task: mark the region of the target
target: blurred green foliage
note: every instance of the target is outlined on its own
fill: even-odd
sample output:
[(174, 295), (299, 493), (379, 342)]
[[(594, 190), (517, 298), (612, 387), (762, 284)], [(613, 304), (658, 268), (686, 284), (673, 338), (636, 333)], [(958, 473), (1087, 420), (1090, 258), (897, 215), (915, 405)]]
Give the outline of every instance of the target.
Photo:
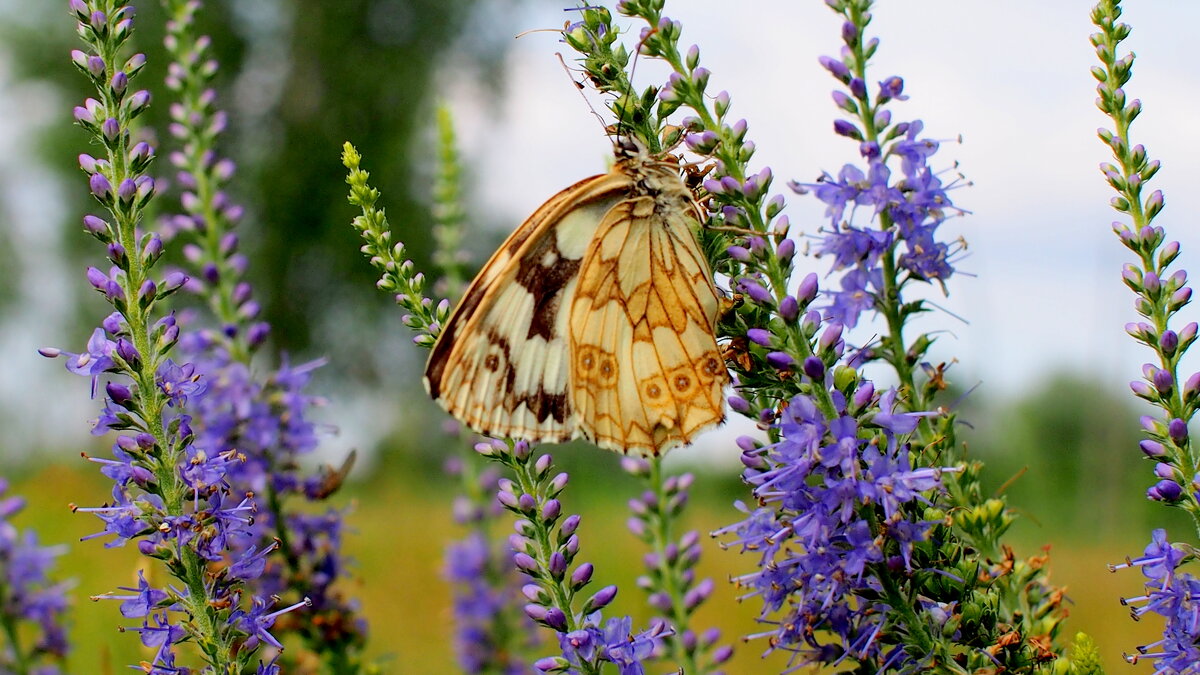
[[(452, 67), (499, 92), (503, 79), (503, 54), (516, 31), (511, 18), (521, 1), (435, 0), (208, 0), (198, 18), (202, 31), (210, 36), (221, 69), (217, 79), (218, 105), (229, 113), (230, 126), (219, 152), (237, 161), (240, 171), (232, 199), (249, 209), (241, 231), (251, 265), (248, 273), (271, 324), (276, 350), (302, 354), (312, 346), (347, 366), (338, 374), (369, 382), (381, 376), (369, 356), (382, 328), (361, 324), (360, 318), (385, 316), (387, 297), (367, 292), (374, 280), (371, 269), (362, 263), (345, 198), (344, 175), (339, 159), (341, 144), (348, 139), (369, 150), (372, 177), (388, 193), (388, 202), (411, 253), (423, 267), (430, 254), (429, 201), (420, 186), (428, 183), (432, 162), (432, 134), (438, 75)], [(61, 93), (63, 104), (39, 144), (41, 161), (67, 180), (66, 254), (83, 264), (96, 261), (94, 242), (79, 233), (78, 219), (92, 205), (74, 159), (87, 149), (85, 135), (72, 124), (71, 107), (80, 103), (87, 89), (67, 56), (77, 44), (64, 2), (0, 3), (0, 44), (11, 58), (14, 77), (41, 80)], [(169, 96), (162, 82), (169, 61), (162, 46), (163, 14), (157, 0), (136, 1), (135, 43), (149, 58), (141, 84), (152, 87), (153, 107), (142, 119), (146, 131), (159, 130), (157, 175), (170, 179), (173, 172), (164, 155), (174, 144), (165, 134)], [(344, 317), (330, 317), (331, 309), (348, 307), (372, 302), (374, 308), (355, 313), (355, 330), (339, 333), (337, 342), (313, 337)], [(79, 312), (80, 336), (97, 310)], [(177, 193), (156, 202), (159, 210), (170, 210)], [(496, 104), (496, 97), (482, 97), (480, 107)], [(3, 283), (0, 296), (11, 297), (12, 287)], [(360, 357), (339, 359), (338, 354), (356, 354)], [(0, 263), (10, 273), (20, 268)]]
[(1008, 401), (988, 399), (985, 395), (973, 394), (964, 400), (962, 420), (973, 427), (962, 433), (971, 454), (987, 463), (986, 486), (1008, 493), (1010, 505), (1026, 515), (1017, 526), (1026, 531), (1066, 530), (1102, 540), (1120, 538), (1125, 531), (1140, 530), (1147, 543), (1152, 522), (1179, 533), (1191, 530), (1184, 512), (1147, 501), (1141, 496), (1155, 481), (1152, 464), (1138, 449), (1138, 415), (1151, 413), (1132, 398), (1121, 384), (1093, 380), (1079, 374), (1053, 373), (1026, 394)]

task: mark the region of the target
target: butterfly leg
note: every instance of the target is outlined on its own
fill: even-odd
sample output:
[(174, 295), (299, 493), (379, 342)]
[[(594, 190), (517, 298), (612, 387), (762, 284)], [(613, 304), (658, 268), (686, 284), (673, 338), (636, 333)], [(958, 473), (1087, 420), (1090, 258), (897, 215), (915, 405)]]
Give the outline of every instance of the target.
[(744, 295), (735, 292), (732, 296), (727, 298), (723, 296), (719, 298), (718, 321), (725, 318), (729, 314), (744, 304)]

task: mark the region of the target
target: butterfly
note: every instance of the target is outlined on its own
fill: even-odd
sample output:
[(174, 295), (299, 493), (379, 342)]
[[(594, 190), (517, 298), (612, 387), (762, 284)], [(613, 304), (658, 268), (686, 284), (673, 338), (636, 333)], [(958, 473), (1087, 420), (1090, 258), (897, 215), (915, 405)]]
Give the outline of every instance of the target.
[(428, 392), (449, 413), (484, 435), (557, 443), (581, 437), (603, 448), (640, 456), (658, 455), (675, 445), (686, 444), (724, 419), (723, 388), (730, 379), (714, 335), (722, 300), (692, 228), (701, 216), (700, 207), (680, 177), (678, 164), (651, 155), (638, 140), (623, 137), (614, 144), (615, 162), (611, 172), (584, 179), (551, 197), (514, 231), (478, 273), (434, 344), (423, 378)]

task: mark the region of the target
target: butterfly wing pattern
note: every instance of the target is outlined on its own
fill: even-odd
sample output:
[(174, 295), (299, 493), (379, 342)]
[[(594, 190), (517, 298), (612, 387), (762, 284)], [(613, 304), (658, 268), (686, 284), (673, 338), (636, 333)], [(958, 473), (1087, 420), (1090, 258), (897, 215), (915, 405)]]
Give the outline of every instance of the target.
[(691, 228), (699, 210), (673, 164), (656, 160), (635, 143), (625, 141), (617, 145), (618, 161), (610, 173), (585, 179), (549, 199), (510, 236), (474, 280), (434, 346), (426, 370), (426, 389), (446, 410), (480, 433), (536, 441), (562, 441), (581, 436), (605, 448), (636, 455), (656, 455), (675, 445), (691, 442), (698, 433), (723, 421), (723, 389), (729, 378), (714, 336), (720, 297)]

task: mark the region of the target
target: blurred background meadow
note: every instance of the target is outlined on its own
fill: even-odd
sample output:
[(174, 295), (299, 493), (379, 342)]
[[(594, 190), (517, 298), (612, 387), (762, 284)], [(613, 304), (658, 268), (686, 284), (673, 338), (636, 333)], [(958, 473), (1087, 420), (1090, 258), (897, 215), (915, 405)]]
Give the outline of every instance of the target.
[[(357, 561), (348, 594), (360, 598), (370, 627), (370, 650), (390, 673), (453, 672), (451, 597), (443, 578), (443, 546), (458, 533), (449, 510), (458, 483), (441, 470), (458, 441), (440, 432), (441, 413), (426, 397), (419, 380), (424, 358), (359, 252), (338, 153), (344, 140), (357, 144), (397, 232), (420, 267), (429, 261), (435, 106), (445, 104), (455, 117), (464, 162), (469, 230), (465, 252), (476, 265), (539, 203), (574, 180), (604, 170), (609, 147), (601, 126), (559, 63), (556, 32), (567, 18), (560, 3), (537, 0), (208, 0), (200, 19), (221, 64), (218, 96), (231, 121), (222, 152), (240, 165), (232, 192), (249, 209), (240, 229), (252, 280), (274, 332), (262, 361), (328, 359), (309, 390), (328, 399), (317, 418), (326, 430), (316, 462), (336, 463), (356, 449), (359, 463), (335, 501), (351, 507), (346, 551)], [(1072, 602), (1068, 630), (1092, 633), (1113, 672), (1123, 668), (1121, 654), (1153, 639), (1157, 625), (1133, 623), (1118, 598), (1141, 593), (1139, 573), (1110, 574), (1105, 566), (1140, 552), (1154, 526), (1186, 538), (1185, 519), (1143, 498), (1154, 479), (1137, 449), (1139, 408), (1126, 387), (1145, 357), (1121, 329), (1135, 315), (1118, 275), (1126, 253), (1109, 230), (1108, 190), (1095, 166), (1108, 157), (1093, 132), (1104, 121), (1092, 104), (1089, 1), (991, 3), (923, 0), (878, 3), (873, 27), (882, 40), (877, 77), (904, 76), (907, 115), (921, 119), (971, 185), (954, 196), (971, 213), (950, 223), (970, 245), (953, 286), (924, 326), (944, 331), (935, 352), (959, 392), (968, 448), (988, 464), (989, 481), (1023, 515), (1011, 539), (1022, 557), (1050, 548), (1051, 580), (1066, 587)], [(120, 672), (141, 657), (135, 636), (119, 634), (116, 606), (87, 598), (135, 580), (137, 553), (78, 539), (101, 528), (91, 517), (71, 514), (67, 504), (96, 505), (108, 497), (105, 481), (78, 453), (104, 454), (111, 441), (90, 436), (87, 420), (96, 414), (84, 381), (35, 353), (42, 345), (77, 350), (107, 309), (82, 280), (97, 251), (78, 225), (91, 200), (75, 163), (87, 140), (70, 115), (87, 90), (67, 57), (75, 44), (65, 2), (0, 0), (0, 372), (0, 470), (30, 503), (15, 524), (38, 529), (44, 542), (67, 544), (60, 574), (73, 578), (71, 673)], [(666, 12), (684, 24), (684, 40), (700, 44), (715, 90), (727, 89), (775, 177), (808, 182), (857, 158), (854, 145), (832, 134), (831, 84), (816, 58), (837, 48), (838, 21), (820, 2), (675, 1)], [(1200, 137), (1193, 119), (1198, 102), (1185, 27), (1200, 22), (1200, 5), (1144, 2), (1129, 9), (1138, 68), (1132, 92), (1147, 104), (1138, 135), (1166, 167), (1158, 178), (1169, 203), (1163, 221), (1190, 258), (1200, 241), (1186, 214), (1200, 212)], [(566, 508), (583, 515), (582, 548), (603, 582), (622, 586), (616, 608), (642, 618), (650, 614), (636, 585), (642, 545), (625, 531), (625, 503), (638, 489), (612, 455), (581, 444), (561, 447), (554, 456), (573, 477)], [(672, 455), (668, 467), (698, 474), (686, 525), (708, 532), (739, 519), (732, 502), (745, 498), (733, 438), (753, 428), (735, 423)], [(732, 637), (755, 632), (756, 601), (737, 603), (737, 589), (720, 588), (700, 616)], [(158, 2), (137, 2), (137, 45), (149, 58), (147, 82), (161, 82), (166, 62)], [(701, 571), (721, 581), (750, 569), (754, 561), (708, 541)], [(782, 656), (760, 663), (761, 643), (739, 644), (730, 673), (779, 672)], [(792, 194), (788, 212), (794, 227), (814, 231), (823, 223), (822, 204)], [(165, 129), (165, 106), (154, 106), (144, 119), (149, 128)], [(637, 75), (651, 83), (662, 74), (646, 62)]]

